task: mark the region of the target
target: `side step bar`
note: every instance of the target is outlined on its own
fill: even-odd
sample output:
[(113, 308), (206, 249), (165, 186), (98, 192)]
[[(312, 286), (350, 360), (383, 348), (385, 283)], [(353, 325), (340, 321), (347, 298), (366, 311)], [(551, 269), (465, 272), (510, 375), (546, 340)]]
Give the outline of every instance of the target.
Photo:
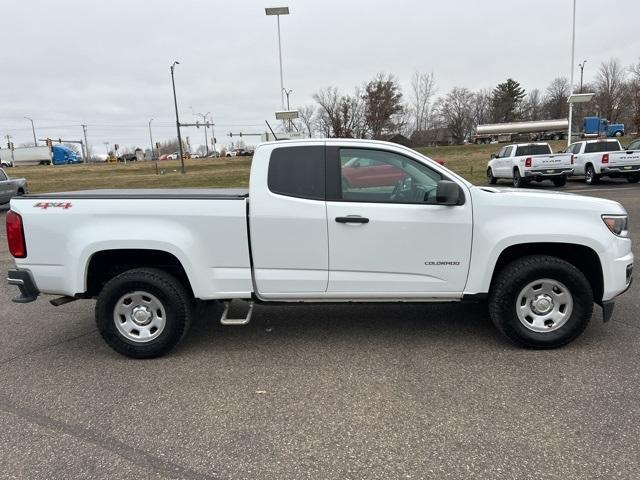
[(231, 301), (224, 301), (224, 310), (220, 319), (220, 323), (224, 325), (234, 325), (238, 326), (247, 324), (250, 322), (253, 311), (254, 306), (254, 302), (252, 301), (247, 302), (249, 306), (249, 308), (245, 318), (228, 318), (229, 311), (231, 306)]

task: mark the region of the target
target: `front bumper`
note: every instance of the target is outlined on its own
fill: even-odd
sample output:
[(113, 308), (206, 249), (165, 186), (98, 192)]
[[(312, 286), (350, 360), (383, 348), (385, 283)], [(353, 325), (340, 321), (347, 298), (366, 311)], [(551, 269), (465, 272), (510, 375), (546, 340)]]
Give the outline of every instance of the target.
[[(603, 316), (603, 321), (608, 322), (612, 317), (615, 305), (615, 296), (614, 298), (604, 301), (603, 300), (601, 304)], [(616, 296), (616, 297), (626, 292), (631, 286), (633, 282), (633, 264), (629, 264), (626, 268), (626, 288)]]
[(569, 176), (573, 175), (574, 169), (572, 168), (548, 168), (550, 169), (533, 170), (524, 172), (526, 178), (550, 178), (559, 177), (564, 175)]
[(20, 291), (20, 296), (12, 299), (13, 302), (18, 303), (28, 303), (36, 300), (40, 293), (36, 285), (30, 272), (26, 270), (13, 269), (8, 271), (7, 281), (9, 285), (13, 285), (18, 287)]

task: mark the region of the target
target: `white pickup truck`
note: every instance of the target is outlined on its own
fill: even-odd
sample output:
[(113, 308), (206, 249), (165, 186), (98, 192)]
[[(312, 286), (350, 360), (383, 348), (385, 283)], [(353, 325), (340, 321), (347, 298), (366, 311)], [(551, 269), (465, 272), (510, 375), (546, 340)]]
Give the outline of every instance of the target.
[(640, 150), (623, 149), (618, 139), (599, 139), (597, 140), (585, 140), (571, 144), (564, 152), (573, 154), (575, 161), (574, 175), (584, 176), (585, 182), (590, 185), (597, 184), (601, 177), (624, 177), (631, 183), (637, 183), (640, 179)]
[(522, 187), (534, 180), (540, 182), (544, 180), (551, 180), (556, 187), (565, 186), (568, 176), (573, 174), (574, 167), (572, 155), (565, 153), (554, 154), (548, 143), (529, 143), (525, 144), (517, 144), (504, 146), (498, 153), (493, 155), (488, 163), (486, 175), (488, 183), (494, 185), (502, 178), (511, 180), (515, 188)]
[[(251, 169), (249, 190), (100, 190), (31, 195), (13, 199), (6, 219), (9, 248), (17, 268), (8, 272), (8, 282), (21, 290), (16, 302), (32, 302), (42, 293), (62, 296), (51, 301), (55, 306), (80, 298), (96, 298), (96, 324), (106, 343), (122, 354), (138, 358), (160, 356), (175, 346), (187, 329), (198, 301), (222, 301), (226, 305), (220, 319), (223, 324), (247, 324), (255, 302), (439, 302), (488, 301), (492, 321), (513, 341), (534, 348), (557, 347), (573, 340), (584, 330), (591, 317), (594, 303), (602, 306), (605, 320), (611, 318), (614, 298), (631, 284), (633, 257), (624, 207), (613, 201), (568, 194), (477, 187), (418, 152), (399, 145), (374, 141), (331, 139), (263, 143), (256, 149)], [(245, 301), (246, 315), (229, 319), (230, 301)]]

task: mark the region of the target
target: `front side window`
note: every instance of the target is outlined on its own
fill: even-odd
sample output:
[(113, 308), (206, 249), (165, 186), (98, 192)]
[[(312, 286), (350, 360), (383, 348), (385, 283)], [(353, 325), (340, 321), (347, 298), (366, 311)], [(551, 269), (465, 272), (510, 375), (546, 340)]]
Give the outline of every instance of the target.
[(438, 182), (444, 178), (441, 174), (425, 165), (412, 159), (396, 153), (378, 150), (342, 148), (339, 153), (341, 182), (341, 199), (347, 201), (393, 203), (436, 203), (436, 190)]
[(640, 149), (640, 140), (637, 140), (633, 142), (627, 147), (627, 150), (636, 150)]
[(318, 200), (325, 200), (325, 147), (319, 146), (306, 146), (284, 147), (275, 148), (271, 154), (268, 171), (268, 187), (271, 192), (283, 195)]
[(5, 174), (1, 169), (0, 172), (0, 181), (4, 181), (7, 180), (7, 176)]

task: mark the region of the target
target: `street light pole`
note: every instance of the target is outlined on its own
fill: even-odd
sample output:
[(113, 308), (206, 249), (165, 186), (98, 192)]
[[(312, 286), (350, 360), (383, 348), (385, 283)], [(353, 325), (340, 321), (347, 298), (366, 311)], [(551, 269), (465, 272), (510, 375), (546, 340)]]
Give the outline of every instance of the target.
[[(575, 34), (576, 12), (576, 0), (573, 0), (572, 34), (571, 59), (570, 82), (571, 94), (573, 94), (574, 88), (574, 68), (575, 46)], [(568, 134), (567, 142), (567, 146), (571, 145), (572, 137), (573, 106), (573, 103), (569, 103)]]
[(583, 74), (585, 65), (587, 61), (586, 58), (582, 63), (578, 64), (580, 68), (581, 72), (580, 79), (580, 92), (578, 93), (582, 93), (583, 91)]
[(154, 158), (154, 146), (152, 134), (151, 124), (154, 119), (152, 118), (148, 121), (150, 139), (151, 153), (151, 160), (155, 159)]
[(34, 147), (37, 146), (37, 141), (35, 129), (34, 124), (34, 120), (29, 117), (25, 116), (24, 118), (30, 121), (31, 123), (33, 136), (34, 142)]
[(205, 149), (206, 155), (208, 158), (209, 152), (208, 144), (207, 131), (208, 126), (207, 123), (207, 117), (212, 112), (208, 112), (205, 114), (199, 113), (195, 113), (193, 114), (200, 117), (203, 119), (203, 123), (205, 136)]
[(278, 44), (279, 61), (281, 96), (281, 106), (284, 111), (284, 89), (283, 74), (282, 57), (281, 38), (280, 19), (280, 15), (289, 15), (289, 7), (275, 7), (273, 8), (265, 8), (265, 12), (267, 16), (275, 15), (277, 18)]
[[(287, 90), (283, 88), (284, 94), (286, 95), (287, 103), (287, 111), (291, 110), (290, 109), (290, 95), (293, 91), (292, 89), (288, 90)], [(289, 131), (291, 131), (292, 124), (292, 120), (290, 118), (288, 122), (289, 126)]]
[(172, 82), (174, 102), (176, 121), (177, 132), (179, 145), (179, 152), (181, 163), (181, 173), (185, 174), (184, 158), (182, 141), (180, 129), (180, 125), (176, 93), (175, 85), (174, 72), (175, 66), (180, 63), (178, 61), (174, 61), (170, 68)]

